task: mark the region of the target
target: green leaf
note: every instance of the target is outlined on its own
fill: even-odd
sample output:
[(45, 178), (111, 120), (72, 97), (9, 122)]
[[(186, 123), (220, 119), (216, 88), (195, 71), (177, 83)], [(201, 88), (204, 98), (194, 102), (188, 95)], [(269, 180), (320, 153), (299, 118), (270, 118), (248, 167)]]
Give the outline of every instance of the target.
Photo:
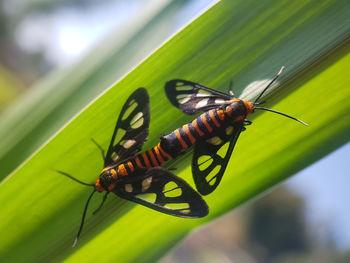
[[(71, 262), (120, 262), (155, 261), (194, 228), (213, 219), (255, 196), (315, 161), (350, 140), (350, 129), (349, 102), (350, 96), (348, 66), (350, 62), (349, 46), (349, 3), (345, 1), (241, 1), (221, 1), (184, 29), (123, 79), (99, 97), (59, 132), (45, 145), (1, 184), (0, 201), (2, 207), (0, 222), (1, 243), (0, 260), (10, 262), (66, 261)], [(253, 124), (240, 136), (223, 179), (216, 191), (205, 198), (210, 208), (210, 216), (197, 220), (175, 218), (111, 196), (100, 213), (92, 217), (91, 212), (101, 202), (96, 196), (92, 202), (81, 238), (76, 248), (71, 248), (81, 217), (83, 206), (91, 190), (53, 172), (52, 168), (63, 170), (86, 182), (93, 182), (102, 168), (101, 154), (89, 139), (93, 138), (106, 149), (118, 115), (123, 104), (132, 91), (141, 86), (146, 87), (151, 97), (151, 115), (150, 138), (143, 149), (151, 147), (158, 142), (157, 135), (168, 133), (191, 119), (171, 106), (166, 99), (163, 89), (165, 81), (175, 78), (188, 79), (216, 89), (227, 90), (229, 80), (233, 79), (236, 94), (241, 94), (244, 87), (254, 80), (264, 80), (273, 76), (283, 64), (287, 68), (279, 83), (265, 99), (269, 102), (267, 106), (299, 118), (310, 124), (309, 128), (276, 114), (266, 112), (254, 115)], [(171, 164), (177, 167), (176, 174), (192, 184), (190, 164), (190, 152)], [(250, 98), (261, 91), (261, 87), (243, 91)]]

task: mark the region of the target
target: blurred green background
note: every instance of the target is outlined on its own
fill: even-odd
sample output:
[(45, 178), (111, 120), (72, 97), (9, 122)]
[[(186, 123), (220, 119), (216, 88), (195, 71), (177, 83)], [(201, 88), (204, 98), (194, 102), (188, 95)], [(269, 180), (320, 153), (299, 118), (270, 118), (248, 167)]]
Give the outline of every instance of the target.
[[(190, 1), (120, 1), (105, 0), (101, 1), (81, 0), (40, 1), (27, 2), (2, 0), (0, 10), (1, 17), (0, 84), (0, 175), (3, 180), (92, 101), (131, 71), (177, 31), (215, 2), (194, 0)], [(344, 143), (344, 146), (298, 173), (287, 181), (252, 201), (198, 229), (170, 252), (161, 251), (157, 254), (162, 262), (350, 262), (350, 213), (347, 207), (350, 197), (348, 190), (350, 169), (348, 162), (350, 155), (349, 137), (345, 136), (342, 141), (322, 148), (330, 152)], [(233, 61), (227, 56), (225, 72), (220, 69), (217, 73), (211, 64), (206, 65), (208, 71), (215, 72), (215, 79), (187, 65), (174, 65), (197, 78), (192, 80), (207, 84), (216, 83), (224, 90), (231, 79), (227, 78), (227, 72), (235, 72), (233, 77), (234, 85), (245, 98), (253, 96), (248, 89), (242, 89), (255, 80), (272, 75), (281, 64), (287, 67), (285, 96), (292, 93), (288, 88), (288, 83), (296, 79), (300, 86), (307, 83), (305, 75), (315, 76), (347, 55), (349, 50), (350, 4), (346, 1), (305, 1), (287, 2), (269, 1), (263, 4), (258, 1), (232, 2), (230, 14), (237, 18), (231, 29), (237, 34), (234, 42), (228, 42), (225, 47), (240, 50)], [(229, 40), (219, 26), (206, 34), (222, 41)], [(60, 248), (51, 251), (53, 261), (62, 259), (74, 252), (60, 254)], [(183, 49), (197, 49), (198, 54), (207, 50), (197, 42)], [(2, 255), (8, 255), (17, 250), (15, 246), (7, 251), (2, 248)], [(278, 18), (285, 23), (276, 29), (272, 27)], [(170, 130), (151, 130), (151, 137)], [(276, 104), (280, 99), (274, 92), (269, 98)], [(292, 105), (283, 107), (286, 113), (294, 114)], [(275, 37), (276, 44), (269, 46), (264, 44)], [(131, 86), (129, 90), (121, 91), (125, 99), (132, 90)], [(322, 157), (324, 150), (309, 162), (311, 163)], [(217, 56), (226, 56), (225, 49), (217, 51)], [(283, 20), (284, 12), (290, 16), (288, 21)], [(323, 104), (322, 99), (309, 104)], [(175, 71), (173, 78), (178, 77), (181, 71)], [(183, 162), (189, 165), (189, 154)], [(187, 54), (175, 53), (174, 58)], [(325, 100), (333, 95), (324, 93)], [(266, 69), (271, 63), (277, 67)], [(214, 57), (208, 57), (208, 61), (215, 61)], [(239, 147), (249, 147), (246, 142)], [(6, 188), (6, 178), (1, 187)], [(74, 237), (74, 232), (64, 234)], [(294, 28), (289, 27), (295, 19)], [(312, 125), (312, 119), (306, 120)], [(172, 109), (173, 114), (180, 114)], [(350, 66), (345, 62), (348, 71)], [(32, 260), (40, 258), (32, 256)], [(260, 26), (265, 30), (258, 30)]]

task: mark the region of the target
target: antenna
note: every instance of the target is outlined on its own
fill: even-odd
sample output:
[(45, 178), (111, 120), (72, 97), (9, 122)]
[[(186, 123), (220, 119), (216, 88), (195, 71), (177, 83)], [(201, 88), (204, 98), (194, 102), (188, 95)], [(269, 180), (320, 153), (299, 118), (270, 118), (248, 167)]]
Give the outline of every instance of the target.
[[(255, 100), (253, 104), (256, 105), (260, 104), (257, 102), (262, 96), (266, 91), (276, 80), (282, 73), (285, 67), (283, 65), (276, 75), (269, 83)], [(255, 107), (254, 105), (254, 109), (258, 109), (268, 111), (282, 115), (289, 118), (297, 121), (303, 124), (304, 125), (308, 126), (308, 124), (296, 118), (281, 112), (273, 110), (268, 108), (262, 107)]]
[(262, 96), (266, 91), (276, 80), (282, 73), (285, 67), (283, 65), (280, 70), (277, 74), (264, 89), (256, 99), (255, 98), (254, 104), (258, 103), (257, 102)]
[(77, 243), (78, 239), (80, 236), (81, 232), (83, 228), (84, 223), (87, 210), (88, 206), (89, 203), (93, 195), (96, 191), (95, 188), (92, 193), (90, 195), (86, 203), (83, 214), (79, 230), (76, 237), (72, 247), (76, 247), (75, 246)]
[[(83, 227), (88, 206), (88, 205), (93, 195), (96, 191), (95, 186), (95, 184), (90, 184), (83, 182), (67, 173), (59, 170), (51, 169), (81, 184), (94, 187), (94, 189), (92, 193), (90, 195), (86, 203), (83, 214), (79, 230), (76, 237), (72, 247), (75, 247), (79, 238), (80, 235), (83, 228)], [(105, 202), (105, 197), (104, 200)]]
[(254, 107), (254, 109), (258, 109), (272, 112), (282, 115), (289, 118), (297, 121), (305, 125), (305, 126), (309, 126), (308, 124), (296, 118), (281, 112), (273, 110), (268, 108), (262, 107)]
[(90, 184), (83, 182), (67, 173), (59, 170), (53, 169), (52, 170), (66, 176), (67, 177), (81, 184), (88, 186), (95, 186), (95, 184)]

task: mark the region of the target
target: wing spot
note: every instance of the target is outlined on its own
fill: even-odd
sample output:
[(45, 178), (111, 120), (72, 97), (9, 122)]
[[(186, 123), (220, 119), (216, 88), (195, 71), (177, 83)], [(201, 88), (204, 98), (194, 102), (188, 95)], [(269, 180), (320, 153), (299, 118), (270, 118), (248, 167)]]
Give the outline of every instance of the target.
[(217, 155), (218, 155), (222, 158), (224, 158), (227, 152), (228, 148), (230, 144), (228, 141), (227, 143), (226, 143), (217, 151)]
[(130, 123), (131, 128), (135, 129), (141, 127), (143, 124), (144, 123), (143, 112), (140, 112), (136, 114), (132, 119)]
[(218, 165), (213, 169), (212, 169), (208, 175), (207, 174), (206, 179), (209, 185), (213, 186), (215, 183), (217, 178), (217, 174), (220, 172), (221, 166), (222, 165)]
[(177, 100), (179, 100), (189, 97), (191, 97), (191, 94), (178, 94), (176, 97)]
[(190, 100), (191, 98), (192, 97), (188, 96), (184, 98), (177, 101), (181, 104), (184, 104)]
[(163, 192), (167, 192), (172, 190), (179, 187), (178, 186), (174, 181), (173, 181), (171, 181), (166, 184), (165, 185), (163, 189)]
[(117, 155), (119, 154), (113, 153), (111, 159), (112, 157), (112, 159), (115, 163), (119, 158), (121, 156)]
[(142, 181), (142, 192), (143, 192), (149, 189), (151, 185), (152, 181), (152, 177), (149, 177), (145, 179)]
[(136, 143), (136, 141), (131, 139), (132, 140), (127, 140), (124, 142), (123, 142), (122, 146), (123, 144), (123, 148), (128, 149)]
[(221, 99), (215, 99), (215, 104), (225, 104), (225, 100)]
[(204, 99), (200, 101), (196, 104), (195, 108), (197, 109), (205, 106), (206, 105), (207, 105), (209, 99)]
[(133, 190), (133, 188), (131, 184), (126, 184), (125, 187), (125, 191), (131, 193)]
[(136, 108), (138, 105), (138, 104), (135, 100), (131, 100), (129, 104), (129, 106), (125, 111), (123, 117), (122, 115), (122, 120), (123, 120), (127, 119), (130, 115)]
[(234, 128), (233, 126), (229, 126), (225, 129), (226, 135), (232, 135), (233, 134)]
[(198, 93), (197, 92), (196, 97), (207, 97), (211, 94), (209, 93)]
[(188, 203), (169, 203), (165, 205), (164, 206), (164, 207), (169, 209), (176, 210), (189, 209), (190, 207)]
[(210, 186), (214, 186), (216, 182), (217, 178), (218, 177), (214, 177), (209, 181), (208, 182), (208, 183)]
[(213, 145), (217, 145), (215, 146), (222, 144), (223, 140), (218, 137), (219, 136), (215, 136), (206, 140), (207, 142)]
[(212, 94), (208, 91), (201, 89), (199, 89), (197, 94), (196, 95), (196, 96), (201, 97), (210, 95)]
[(191, 94), (180, 94), (176, 96), (177, 101), (181, 104), (183, 104), (187, 102), (191, 99)]
[(155, 193), (142, 193), (144, 194), (140, 194), (136, 195), (136, 197), (147, 202), (152, 203), (154, 204), (156, 200), (157, 196)]
[(123, 129), (119, 128), (117, 131), (117, 133), (114, 141), (117, 142), (118, 142), (123, 138), (126, 133), (127, 132)]
[(180, 210), (179, 212), (184, 214), (188, 214), (192, 211), (189, 209), (184, 209), (186, 210)]
[(177, 82), (178, 85), (182, 85), (181, 86), (177, 86), (176, 89), (178, 91), (185, 91), (192, 90), (193, 88), (192, 86), (184, 85), (184, 83), (182, 82)]
[(201, 156), (197, 159), (197, 161), (198, 167), (200, 171), (204, 171), (205, 170), (212, 164), (213, 160), (211, 156), (207, 155), (203, 155)]
[(180, 188), (174, 188), (174, 189), (164, 192), (163, 193), (165, 197), (178, 197), (182, 195), (182, 189)]

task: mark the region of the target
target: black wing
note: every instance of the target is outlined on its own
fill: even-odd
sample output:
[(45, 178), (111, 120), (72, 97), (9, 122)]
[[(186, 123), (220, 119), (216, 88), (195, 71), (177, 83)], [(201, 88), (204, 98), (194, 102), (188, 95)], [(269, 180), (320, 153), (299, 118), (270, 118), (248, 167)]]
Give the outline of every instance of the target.
[(192, 163), (192, 172), (196, 187), (200, 194), (205, 195), (209, 194), (214, 191), (220, 182), (224, 173), (237, 140), (243, 128), (243, 122), (240, 122), (228, 127), (220, 133), (213, 136), (205, 141), (199, 142), (195, 145)]
[(225, 104), (225, 102), (234, 98), (235, 97), (222, 92), (208, 88), (199, 84), (189, 81), (177, 79), (169, 81), (165, 84), (165, 88), (166, 94), (169, 100), (173, 105), (181, 110), (185, 113), (190, 115), (209, 110)]
[(153, 209), (170, 215), (188, 218), (198, 218), (206, 216), (208, 213), (208, 206), (199, 194), (183, 180), (169, 172), (169, 171), (159, 167), (146, 170), (142, 175), (128, 178), (126, 182), (118, 182), (118, 184), (113, 191), (117, 195), (122, 198), (135, 202)]
[(142, 146), (148, 137), (148, 131), (150, 118), (149, 99), (147, 91), (143, 88), (139, 88), (133, 93), (130, 96), (124, 105), (117, 121), (115, 128), (104, 162), (105, 167), (109, 165), (114, 164), (119, 161), (127, 159), (134, 156), (138, 152), (139, 152)]

